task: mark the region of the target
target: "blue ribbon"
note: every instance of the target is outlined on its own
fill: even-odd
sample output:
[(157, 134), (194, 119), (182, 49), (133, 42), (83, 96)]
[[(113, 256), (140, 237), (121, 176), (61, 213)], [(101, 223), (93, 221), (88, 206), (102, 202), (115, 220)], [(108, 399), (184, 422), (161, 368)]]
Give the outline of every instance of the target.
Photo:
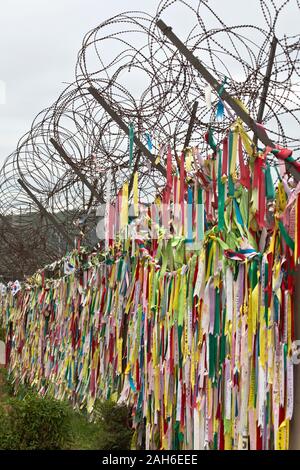
[(147, 142), (147, 144), (149, 151), (152, 151), (153, 146), (150, 134), (147, 132), (146, 131), (145, 135)]

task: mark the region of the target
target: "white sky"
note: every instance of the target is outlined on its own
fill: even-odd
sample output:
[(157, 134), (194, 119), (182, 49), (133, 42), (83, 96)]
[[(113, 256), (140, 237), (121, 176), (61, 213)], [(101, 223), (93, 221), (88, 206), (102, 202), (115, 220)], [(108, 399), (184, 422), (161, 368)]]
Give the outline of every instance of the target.
[[(77, 53), (80, 48), (83, 37), (87, 32), (109, 17), (125, 11), (140, 10), (155, 13), (160, 0), (32, 0), (0, 0), (0, 164), (16, 147), (18, 139), (29, 129), (32, 121), (38, 112), (52, 103), (66, 86), (64, 82), (72, 82), (74, 78), (74, 69)], [(257, 24), (264, 27), (262, 15), (258, 15), (259, 0), (208, 0), (209, 4), (215, 9), (227, 24)], [(299, 33), (299, 11), (296, 0), (292, 0), (281, 25), (282, 34)], [(183, 18), (179, 11), (173, 9), (168, 18), (170, 24), (175, 27), (179, 35), (187, 28), (187, 18)], [(187, 2), (196, 5), (197, 1), (191, 0)]]

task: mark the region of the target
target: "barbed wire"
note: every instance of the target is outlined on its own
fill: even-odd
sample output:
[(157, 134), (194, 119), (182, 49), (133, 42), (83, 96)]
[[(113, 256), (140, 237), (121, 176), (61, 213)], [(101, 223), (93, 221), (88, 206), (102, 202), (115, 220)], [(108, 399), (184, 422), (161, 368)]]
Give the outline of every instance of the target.
[[(258, 114), (272, 40), (275, 34), (278, 42), (270, 79), (263, 120), (264, 127), (275, 143), (292, 149), (296, 158), (300, 147), (299, 131), (300, 108), (299, 51), (300, 35), (282, 35), (278, 23), (282, 14), (288, 9), (299, 9), (298, 1), (256, 0), (257, 14), (262, 16), (265, 28), (252, 24), (227, 25), (206, 1), (162, 0), (159, 4), (155, 15), (133, 11), (119, 14), (105, 21), (85, 35), (77, 58), (74, 83), (68, 85), (55, 102), (35, 118), (29, 131), (20, 140), (15, 151), (6, 160), (0, 172), (0, 219), (2, 242), (1, 254), (1, 271), (13, 272), (12, 266), (20, 266), (20, 272), (26, 274), (59, 256), (65, 248), (65, 244), (19, 184), (18, 179), (22, 180), (48, 211), (55, 215), (60, 223), (72, 237), (79, 233), (77, 221), (85, 214), (89, 214), (85, 227), (85, 243), (94, 243), (95, 213), (98, 202), (72, 168), (68, 166), (49, 141), (54, 138), (65, 150), (76, 166), (105, 200), (107, 171), (112, 171), (112, 198), (132, 173), (129, 155), (129, 139), (89, 92), (91, 86), (97, 89), (126, 125), (133, 125), (135, 134), (157, 157), (158, 153), (164, 166), (166, 144), (170, 145), (175, 155), (182, 150), (195, 100), (199, 104), (190, 143), (204, 153), (208, 151), (204, 135), (208, 128), (213, 128), (217, 143), (222, 140), (236, 117), (225, 108), (224, 116), (217, 118), (217, 110), (220, 97), (213, 91), (211, 107), (206, 102), (206, 82), (155, 25), (159, 17), (171, 25), (185, 43), (232, 96), (241, 101), (254, 120)], [(142, 199), (150, 201), (165, 184), (164, 177), (135, 146), (133, 158), (139, 175), (139, 187)], [(185, 18), (186, 27), (177, 26), (176, 18)]]

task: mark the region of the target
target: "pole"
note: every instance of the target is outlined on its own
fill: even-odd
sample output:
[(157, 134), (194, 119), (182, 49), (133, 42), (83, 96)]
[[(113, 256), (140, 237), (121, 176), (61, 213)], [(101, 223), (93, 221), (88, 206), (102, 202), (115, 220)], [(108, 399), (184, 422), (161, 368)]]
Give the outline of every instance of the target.
[(28, 195), (38, 207), (43, 214), (54, 226), (61, 235), (65, 238), (69, 245), (73, 246), (73, 241), (69, 236), (61, 225), (57, 222), (56, 218), (45, 209), (41, 203), (26, 185), (21, 179), (18, 179), (18, 182)]
[(190, 146), (189, 145), (193, 129), (195, 123), (196, 115), (198, 107), (198, 101), (195, 101), (193, 105), (192, 111), (189, 124), (187, 133), (186, 138), (184, 144), (184, 149), (185, 149)]
[[(265, 108), (269, 85), (273, 66), (274, 62), (277, 43), (278, 42), (276, 37), (274, 35), (271, 45), (269, 58), (265, 77), (264, 78), (263, 84), (263, 88), (260, 101), (259, 108), (257, 116), (257, 123), (262, 123), (263, 121), (264, 110)], [(257, 137), (255, 134), (254, 139), (254, 143), (256, 147), (257, 145)]]
[(104, 203), (104, 199), (102, 195), (98, 193), (91, 183), (87, 180), (85, 176), (78, 168), (78, 167), (68, 155), (62, 146), (52, 138), (51, 137), (50, 141), (63, 160), (70, 166), (83, 183), (90, 191), (91, 193), (99, 202)]
[[(88, 90), (92, 95), (118, 125), (129, 137), (129, 129), (122, 119), (111, 107), (105, 100), (99, 92), (93, 87), (89, 87)], [(139, 139), (135, 134), (134, 137), (134, 142), (144, 155), (149, 159), (153, 166), (159, 170), (162, 175), (166, 177), (166, 169), (160, 163), (156, 164), (155, 162), (155, 158), (152, 154), (146, 147)]]
[[(139, 147), (138, 151), (134, 164), (133, 170), (129, 181), (129, 188), (128, 186), (129, 195), (130, 195), (132, 190), (134, 178), (135, 173), (138, 171), (138, 167), (139, 163), (142, 153)], [(140, 139), (140, 135), (141, 123), (140, 115), (138, 118), (138, 139)]]
[[(221, 84), (217, 81), (200, 61), (185, 45), (173, 32), (171, 27), (167, 26), (162, 20), (158, 20), (156, 24), (161, 31), (186, 58), (190, 64), (194, 66), (194, 67), (218, 94), (221, 88)], [(256, 137), (267, 147), (275, 148), (274, 144), (264, 131), (256, 123), (250, 116), (226, 90), (224, 89), (222, 93), (222, 98), (231, 108), (236, 114), (253, 132)], [(290, 163), (286, 161), (286, 168), (294, 177), (298, 183), (300, 180), (300, 175), (296, 168)]]
[(266, 73), (264, 80), (263, 91), (262, 89), (261, 99), (260, 103), (257, 117), (257, 121), (258, 123), (262, 123), (263, 117), (266, 101), (271, 75), (274, 62), (276, 49), (277, 45), (278, 42), (276, 37), (274, 35), (271, 45), (269, 58)]
[[(184, 44), (172, 31), (172, 28), (166, 25), (162, 20), (158, 20), (156, 24), (159, 28), (178, 49), (210, 85), (214, 90), (218, 93), (221, 88), (221, 84), (216, 80), (199, 60)], [(252, 131), (258, 136), (259, 140), (267, 146), (274, 148), (274, 144), (256, 124), (254, 120), (250, 116), (234, 99), (224, 88), (222, 95), (222, 98), (233, 110)]]

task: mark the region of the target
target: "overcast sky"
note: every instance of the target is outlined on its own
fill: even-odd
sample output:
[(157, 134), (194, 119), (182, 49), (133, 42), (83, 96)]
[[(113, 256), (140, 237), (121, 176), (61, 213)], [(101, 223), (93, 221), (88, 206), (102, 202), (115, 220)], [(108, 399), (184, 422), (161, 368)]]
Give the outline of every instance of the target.
[[(83, 37), (87, 32), (109, 17), (121, 12), (131, 10), (142, 10), (154, 14), (159, 3), (159, 0), (29, 0), (0, 0), (0, 163), (15, 149), (18, 140), (30, 127), (32, 121), (37, 113), (52, 103), (66, 86), (65, 82), (72, 82), (74, 78), (74, 68), (77, 53), (80, 48)], [(227, 24), (258, 24), (263, 26), (263, 17), (258, 15), (258, 0), (208, 0)], [(299, 32), (299, 13), (296, 0), (291, 0), (291, 5), (282, 23), (282, 33)], [(179, 33), (186, 20), (173, 10), (170, 24), (175, 25)], [(196, 0), (189, 3), (197, 4)]]

